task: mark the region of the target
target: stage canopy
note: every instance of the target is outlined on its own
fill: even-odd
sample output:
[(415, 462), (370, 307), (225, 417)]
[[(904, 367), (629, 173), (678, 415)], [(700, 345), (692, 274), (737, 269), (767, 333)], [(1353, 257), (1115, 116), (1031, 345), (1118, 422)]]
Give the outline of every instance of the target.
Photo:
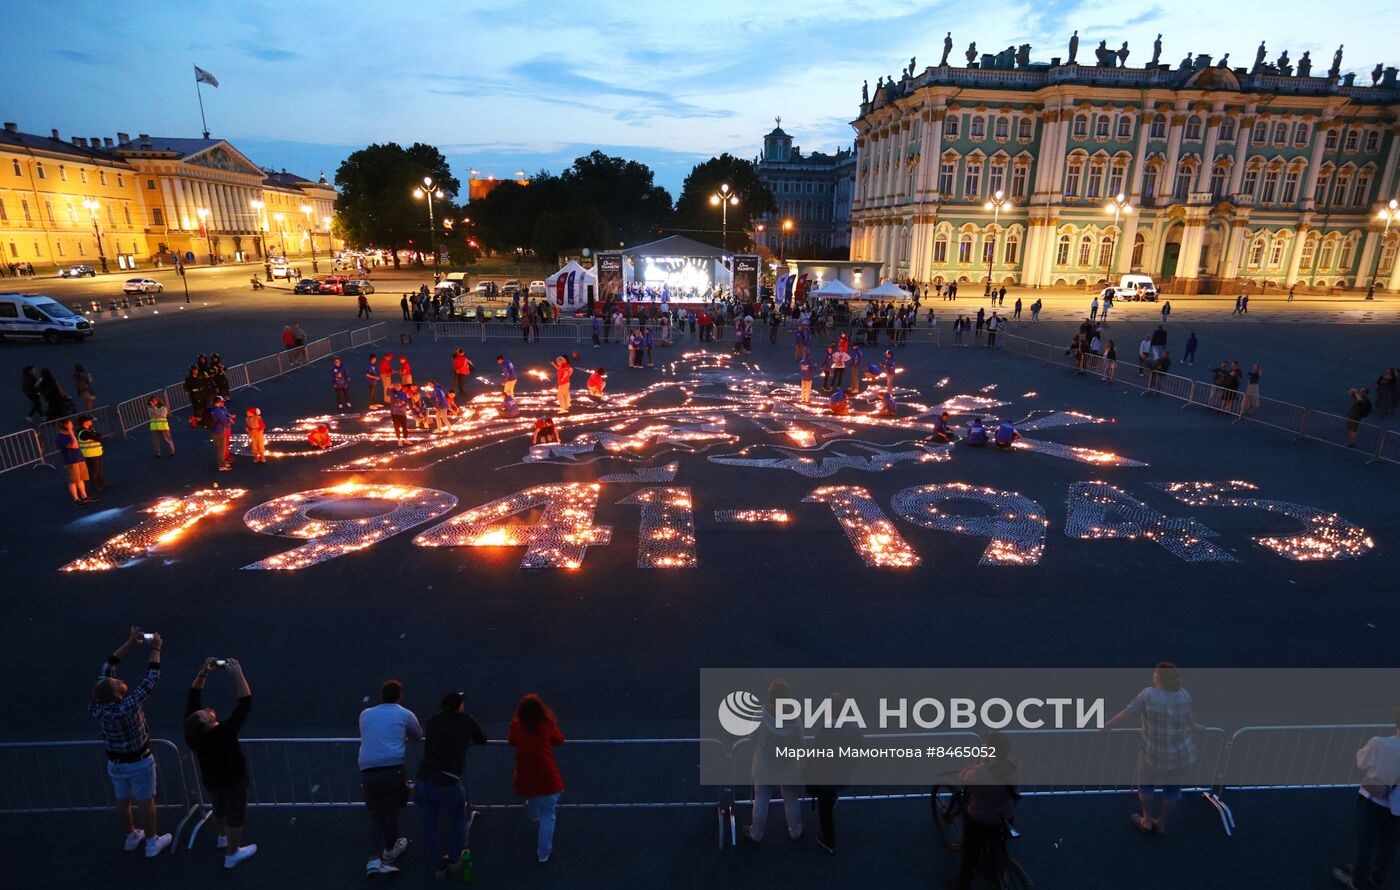
[(870, 299), (887, 300), (906, 300), (911, 298), (910, 293), (900, 288), (891, 281), (887, 280), (877, 287), (865, 292), (865, 296)]
[(624, 249), (623, 254), (635, 260), (647, 257), (687, 257), (725, 258), (732, 255), (732, 253), (684, 236), (672, 235), (655, 241)]
[(819, 299), (842, 299), (846, 300), (860, 298), (861, 295), (859, 291), (847, 285), (838, 279), (834, 279), (825, 283), (818, 289), (810, 293), (808, 297)]

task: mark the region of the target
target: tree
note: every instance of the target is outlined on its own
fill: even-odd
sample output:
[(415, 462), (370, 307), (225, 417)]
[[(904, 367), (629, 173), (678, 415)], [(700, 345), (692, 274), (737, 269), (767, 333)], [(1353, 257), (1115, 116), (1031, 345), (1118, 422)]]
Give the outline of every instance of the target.
[(699, 241), (721, 246), (722, 236), (721, 208), (711, 204), (710, 197), (719, 191), (721, 185), (727, 184), (740, 202), (728, 208), (729, 249), (744, 249), (749, 245), (753, 222), (756, 217), (774, 210), (776, 205), (771, 191), (760, 182), (756, 169), (752, 162), (725, 153), (695, 166), (684, 181), (673, 219), (672, 228)]
[(532, 242), (536, 256), (542, 260), (556, 260), (568, 248), (595, 247), (605, 244), (608, 236), (608, 223), (600, 211), (590, 205), (566, 210), (545, 210), (538, 218), (535, 225)]
[(612, 240), (630, 242), (653, 238), (658, 234), (671, 212), (671, 197), (664, 189), (655, 185), (653, 171), (644, 164), (606, 155), (596, 150), (578, 159), (559, 176), (563, 209), (576, 210), (589, 207), (595, 208), (605, 220), (610, 230), (607, 234)]
[[(426, 205), (411, 194), (428, 175), (446, 195), (440, 207), (447, 211), (460, 186), (445, 158), (436, 147), (417, 143), (406, 149), (391, 141), (385, 144), (373, 144), (350, 155), (338, 168), (335, 179), (339, 192), (336, 202), (336, 212), (339, 224), (347, 240), (354, 245), (387, 247), (393, 252), (395, 267), (399, 264), (397, 249), (412, 243), (422, 252), (432, 241)], [(435, 220), (440, 230), (442, 216), (435, 213)]]

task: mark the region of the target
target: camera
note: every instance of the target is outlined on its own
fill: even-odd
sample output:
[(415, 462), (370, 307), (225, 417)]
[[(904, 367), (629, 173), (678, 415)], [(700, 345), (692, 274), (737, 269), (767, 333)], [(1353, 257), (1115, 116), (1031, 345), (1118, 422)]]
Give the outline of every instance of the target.
[(227, 659), (216, 659), (214, 662), (214, 666), (217, 668), (226, 668), (228, 663)]
[(143, 633), (142, 638), (143, 642), (147, 644), (154, 642), (156, 635), (153, 633)]

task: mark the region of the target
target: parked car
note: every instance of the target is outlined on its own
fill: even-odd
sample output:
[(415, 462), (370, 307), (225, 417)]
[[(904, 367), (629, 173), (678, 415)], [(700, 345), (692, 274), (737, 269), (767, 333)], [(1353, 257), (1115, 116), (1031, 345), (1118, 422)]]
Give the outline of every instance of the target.
[(1113, 290), (1115, 300), (1156, 302), (1158, 294), (1151, 276), (1137, 274), (1128, 274), (1122, 276), (1119, 284)]
[(292, 270), (289, 265), (281, 264), (273, 264), (271, 267), (271, 276), (275, 279), (288, 279), (292, 277)]
[(521, 290), (521, 282), (517, 279), (508, 279), (502, 287), (502, 293), (508, 296), (515, 294)]
[(93, 267), (85, 265), (75, 265), (65, 269), (61, 269), (58, 274), (60, 278), (96, 277), (96, 271)]
[(163, 284), (151, 278), (130, 278), (125, 281), (122, 288), (124, 293), (142, 293), (146, 294), (163, 292)]
[(547, 292), (546, 282), (542, 280), (535, 280), (530, 282), (528, 292), (530, 297), (535, 298), (542, 298), (546, 296)]
[(294, 286), (292, 290), (293, 294), (315, 294), (319, 293), (320, 284), (317, 280), (309, 278), (302, 278)]
[(63, 339), (84, 340), (93, 334), (93, 326), (87, 319), (44, 295), (12, 293), (0, 294), (0, 338), (22, 336), (41, 337), (45, 342), (56, 343)]
[(318, 292), (322, 294), (344, 294), (345, 290), (344, 286), (346, 279), (335, 276), (329, 276), (319, 282)]
[(371, 282), (364, 279), (353, 279), (345, 281), (343, 288), (343, 293), (350, 295), (373, 294), (375, 290)]

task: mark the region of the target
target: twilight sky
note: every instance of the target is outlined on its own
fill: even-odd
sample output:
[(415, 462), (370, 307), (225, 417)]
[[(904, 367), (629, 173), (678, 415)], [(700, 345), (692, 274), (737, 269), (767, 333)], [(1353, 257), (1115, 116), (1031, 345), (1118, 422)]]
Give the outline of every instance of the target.
[(753, 158), (777, 114), (805, 151), (849, 146), (863, 80), (899, 73), (915, 55), (919, 69), (939, 61), (944, 31), (953, 30), (955, 65), (973, 39), (982, 52), (1031, 42), (1033, 62), (1063, 54), (1071, 30), (1080, 30), (1082, 63), (1101, 39), (1130, 43), (1129, 67), (1145, 65), (1156, 33), (1163, 33), (1163, 60), (1175, 65), (1187, 52), (1230, 53), (1232, 64), (1249, 65), (1260, 39), (1267, 39), (1271, 62), (1286, 48), (1292, 60), (1311, 49), (1315, 71), (1325, 71), (1339, 42), (1347, 44), (1342, 71), (1355, 71), (1363, 84), (1376, 63), (1396, 64), (1393, 18), (1377, 0), (1346, 5), (1346, 16), (1320, 15), (1314, 0), (1232, 3), (1204, 0), (1125, 4), (1101, 0), (710, 0), (700, 3), (671, 0), (532, 0), (417, 0), (395, 4), (353, 0), (100, 3), (93, 0), (10, 0), (1, 45), (7, 60), (0, 114), (28, 132), (115, 136), (117, 131), (173, 136), (200, 135), (192, 64), (215, 74), (222, 86), (203, 89), (210, 131), (232, 142), (258, 163), (313, 177), (323, 169), (330, 177), (345, 154), (372, 141), (426, 142), (439, 145), (463, 180), (472, 168), (504, 178), (518, 170), (559, 169), (593, 148), (648, 163), (674, 197), (693, 163), (723, 151)]

